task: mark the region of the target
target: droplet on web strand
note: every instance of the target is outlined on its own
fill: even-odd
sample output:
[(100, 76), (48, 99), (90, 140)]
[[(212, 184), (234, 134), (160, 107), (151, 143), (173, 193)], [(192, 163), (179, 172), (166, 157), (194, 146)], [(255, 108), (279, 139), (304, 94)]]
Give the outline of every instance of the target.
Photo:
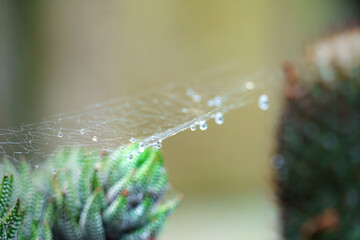
[(153, 143), (153, 147), (159, 149), (162, 147), (162, 141), (160, 140), (156, 141), (158, 142)]
[(192, 100), (197, 103), (201, 101), (201, 96), (198, 94), (196, 94), (192, 96)]
[(264, 110), (268, 110), (270, 106), (269, 102), (269, 98), (266, 94), (262, 94), (259, 98), (258, 101), (258, 105), (260, 109), (266, 111)]
[(139, 142), (139, 152), (142, 152), (140, 153), (144, 152), (145, 148), (145, 143), (143, 142)]
[(207, 129), (207, 125), (206, 121), (202, 120), (204, 121), (200, 121), (199, 124), (199, 129), (203, 131)]
[(215, 123), (219, 125), (222, 125), (224, 122), (224, 118), (222, 113), (221, 112), (217, 112), (219, 113), (216, 113), (215, 118)]
[(60, 138), (63, 137), (63, 133), (60, 131), (59, 131), (57, 136)]

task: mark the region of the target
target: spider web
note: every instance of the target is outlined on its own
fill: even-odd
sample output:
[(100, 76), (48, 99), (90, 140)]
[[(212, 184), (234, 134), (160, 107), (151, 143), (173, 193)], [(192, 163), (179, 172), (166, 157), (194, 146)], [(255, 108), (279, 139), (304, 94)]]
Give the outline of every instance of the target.
[(246, 105), (257, 100), (260, 108), (266, 111), (269, 107), (269, 94), (276, 89), (275, 85), (282, 81), (275, 81), (281, 79), (279, 71), (275, 69), (258, 71), (252, 74), (245, 74), (237, 63), (229, 63), (205, 71), (195, 75), (191, 81), (172, 83), (141, 92), (135, 95), (97, 104), (78, 111), (69, 112), (50, 117), (39, 123), (27, 124), (14, 128), (0, 129), (0, 158), (7, 158), (17, 162), (21, 158), (26, 157), (31, 165), (51, 158), (58, 151), (66, 146), (79, 148), (80, 147), (93, 151), (105, 150), (111, 152), (132, 142), (137, 142), (140, 151), (147, 147), (153, 147), (160, 148), (163, 140), (180, 132), (189, 129), (193, 130), (198, 129), (203, 130), (207, 129), (207, 121), (213, 118), (217, 124), (222, 124), (224, 120), (223, 115), (229, 111)]

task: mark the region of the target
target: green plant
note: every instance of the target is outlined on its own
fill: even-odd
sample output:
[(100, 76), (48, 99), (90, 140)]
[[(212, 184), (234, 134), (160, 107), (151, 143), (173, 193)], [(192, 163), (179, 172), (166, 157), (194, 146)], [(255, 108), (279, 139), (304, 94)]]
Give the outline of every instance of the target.
[[(163, 157), (161, 151), (148, 147), (143, 153), (133, 154), (139, 150), (136, 145), (132, 145), (125, 149), (119, 149), (111, 154), (103, 153), (88, 153), (83, 150), (65, 149), (55, 154), (49, 163), (44, 163), (41, 169), (33, 168), (23, 159), (16, 168), (8, 160), (4, 160), (1, 164), (0, 172), (11, 172), (14, 176), (13, 184), (7, 184), (14, 193), (10, 203), (17, 202), (2, 221), (4, 226), (9, 226), (9, 220), (15, 214), (16, 225), (13, 231), (18, 239), (117, 239), (128, 240), (153, 239), (159, 234), (169, 214), (176, 208), (180, 201), (180, 197), (176, 196), (170, 199), (162, 200), (168, 186), (168, 177), (163, 165)], [(24, 211), (22, 219), (20, 217), (20, 203), (14, 196), (19, 197)], [(7, 231), (7, 236), (3, 235), (1, 239), (12, 239)], [(12, 179), (12, 175), (5, 175), (4, 179)]]
[[(351, 48), (352, 39), (359, 36), (359, 29), (349, 31), (332, 37), (311, 48), (314, 53), (309, 65), (298, 74), (293, 66), (287, 63), (285, 70), (288, 82), (285, 87), (286, 101), (278, 137), (278, 155), (273, 159), (277, 172), (276, 181), (278, 198), (280, 203), (282, 219), (282, 228), (284, 239), (289, 240), (333, 240), (340, 239), (355, 240), (360, 239), (360, 211), (359, 204), (360, 196), (359, 192), (360, 188), (360, 71), (357, 53), (354, 49), (346, 54), (346, 58), (338, 59), (338, 53), (343, 53), (344, 49)], [(322, 59), (325, 53), (326, 58)]]
[(5, 174), (1, 183), (0, 188), (0, 239), (12, 239), (16, 236), (16, 232), (21, 223), (22, 219), (22, 215), (21, 210), (20, 201), (18, 198), (15, 204), (12, 208), (8, 210), (8, 208), (13, 188), (13, 176)]

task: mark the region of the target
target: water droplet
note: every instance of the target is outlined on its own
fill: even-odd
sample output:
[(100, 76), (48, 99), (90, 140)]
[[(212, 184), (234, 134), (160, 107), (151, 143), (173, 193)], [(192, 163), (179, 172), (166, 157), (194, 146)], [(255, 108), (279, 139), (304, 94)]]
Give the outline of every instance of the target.
[(39, 167), (39, 165), (35, 165), (35, 168), (38, 169)]
[(80, 129), (80, 133), (83, 134), (85, 133), (85, 129), (81, 128), (83, 129)]
[(187, 113), (187, 108), (183, 107), (185, 108), (182, 108), (182, 112), (185, 113)]
[(210, 107), (214, 106), (214, 101), (215, 100), (211, 99), (209, 100), (208, 101), (208, 106)]
[(129, 154), (127, 158), (129, 159), (127, 160), (132, 160), (133, 159), (133, 155), (131, 154)]
[(215, 118), (215, 123), (219, 125), (223, 124), (224, 122), (224, 118), (222, 113), (221, 112), (217, 112), (219, 113), (216, 113)]
[(95, 136), (91, 139), (95, 142), (99, 141), (98, 140), (96, 136)]
[(244, 86), (246, 88), (244, 89), (251, 90), (255, 88), (255, 83), (251, 81), (247, 81)]
[(220, 107), (222, 104), (222, 97), (221, 96), (217, 96), (214, 98), (214, 102), (215, 106)]
[(145, 143), (143, 142), (139, 142), (139, 150), (140, 154), (142, 152), (144, 152), (145, 148)]
[(155, 140), (155, 136), (151, 136), (151, 139), (152, 141)]
[(159, 149), (162, 147), (162, 141), (160, 140), (156, 141), (158, 142), (153, 143), (153, 147)]
[(222, 104), (222, 97), (220, 96), (216, 96), (215, 98), (208, 100), (208, 106), (212, 107), (213, 106), (220, 107)]
[(199, 125), (199, 129), (204, 131), (205, 130), (207, 129), (207, 125), (206, 121), (200, 121)]
[(264, 110), (264, 111), (269, 109), (270, 105), (269, 102), (269, 98), (266, 94), (262, 94), (259, 98), (258, 101), (258, 105), (260, 109)]
[(57, 170), (55, 169), (54, 170), (53, 168), (52, 173), (54, 176), (57, 172)]
[(60, 130), (58, 133), (58, 137), (60, 138), (63, 137), (63, 134)]
[(201, 100), (201, 96), (198, 94), (196, 94), (192, 96), (193, 101), (196, 102), (200, 102)]
[(123, 146), (120, 147), (120, 148), (122, 152), (125, 148)]
[(190, 127), (191, 132), (192, 131), (195, 131), (196, 129), (196, 125), (194, 124), (193, 123)]
[(134, 143), (135, 141), (136, 143), (136, 140), (133, 136), (130, 140), (130, 142)]

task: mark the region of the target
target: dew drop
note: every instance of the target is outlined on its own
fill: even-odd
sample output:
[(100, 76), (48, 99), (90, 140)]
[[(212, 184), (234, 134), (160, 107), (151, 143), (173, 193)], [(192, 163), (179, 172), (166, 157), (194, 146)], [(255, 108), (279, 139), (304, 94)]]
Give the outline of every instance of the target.
[(217, 96), (214, 98), (214, 102), (215, 106), (220, 107), (222, 104), (222, 97), (221, 96)]
[(162, 147), (162, 141), (160, 140), (156, 142), (153, 144), (153, 147), (159, 149)]
[(217, 112), (219, 113), (216, 113), (215, 118), (215, 123), (219, 125), (222, 125), (224, 122), (224, 118), (222, 113), (221, 112)]
[(199, 124), (199, 129), (203, 131), (207, 129), (207, 125), (206, 121), (201, 121)]
[(210, 107), (217, 106), (215, 107), (220, 107), (222, 104), (222, 98), (221, 96), (217, 96), (212, 99), (208, 100), (208, 106)]
[(135, 141), (136, 143), (136, 140), (133, 136), (130, 140), (130, 142), (134, 143)]
[(196, 103), (201, 101), (201, 96), (198, 94), (196, 94), (192, 96), (193, 101), (196, 102)]
[(258, 101), (258, 105), (260, 109), (264, 110), (264, 111), (269, 109), (270, 105), (269, 102), (269, 98), (266, 94), (262, 94), (259, 98)]
[(58, 137), (60, 138), (63, 137), (63, 134), (60, 130), (58, 133)]
[(91, 139), (95, 142), (99, 141), (98, 140), (96, 136), (95, 136)]
[(194, 124), (193, 123), (190, 127), (191, 132), (192, 131), (195, 131), (196, 129), (196, 125)]
[(57, 170), (55, 169), (54, 170), (53, 168), (52, 173), (54, 176), (57, 172)]
[(182, 108), (182, 112), (185, 113), (187, 113), (187, 108), (183, 107), (185, 108)]
[(85, 133), (85, 129), (81, 128), (83, 129), (80, 129), (80, 134), (84, 134)]
[(129, 159), (127, 160), (132, 160), (133, 159), (133, 155), (131, 154), (129, 154), (127, 158)]
[(213, 104), (215, 104), (213, 99), (209, 99), (211, 100), (208, 100), (208, 106), (211, 107), (215, 105)]
[(35, 165), (35, 168), (38, 169), (39, 167), (39, 165)]
[(152, 141), (155, 140), (155, 136), (151, 136), (151, 139)]
[(139, 151), (140, 153), (144, 152), (145, 148), (145, 143), (143, 142), (139, 142)]
[(255, 87), (255, 83), (251, 81), (247, 81), (244, 86), (245, 86), (245, 89), (250, 90), (254, 89)]

